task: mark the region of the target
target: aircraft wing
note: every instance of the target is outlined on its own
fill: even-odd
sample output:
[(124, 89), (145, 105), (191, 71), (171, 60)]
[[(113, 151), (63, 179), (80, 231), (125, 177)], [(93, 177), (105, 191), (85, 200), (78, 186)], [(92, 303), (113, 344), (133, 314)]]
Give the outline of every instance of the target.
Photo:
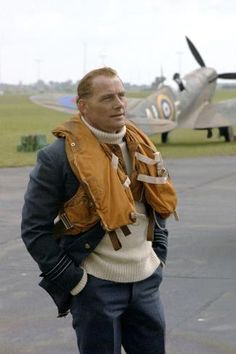
[(148, 135), (154, 135), (154, 134), (167, 132), (175, 128), (176, 128), (177, 124), (174, 122), (169, 120), (163, 119), (149, 119), (146, 117), (129, 117), (127, 118), (131, 121), (136, 125)]
[(171, 92), (168, 88), (164, 88), (153, 93), (148, 96), (149, 97), (138, 99), (128, 99), (128, 104), (127, 115), (128, 119), (132, 121), (139, 127), (148, 135), (153, 135), (153, 134), (169, 132), (170, 131), (177, 127), (177, 121), (174, 119), (175, 115), (175, 108), (174, 99)]
[[(63, 94), (40, 94), (42, 95), (32, 96), (29, 98), (35, 103), (43, 106), (48, 108), (71, 114), (74, 114), (78, 112), (75, 102), (75, 96)], [(176, 127), (176, 123), (172, 121), (164, 119), (155, 119), (147, 118), (147, 116), (139, 116), (135, 114), (131, 116), (128, 114), (128, 118), (148, 135), (152, 135), (157, 133), (161, 133), (172, 130)], [(136, 106), (141, 105), (144, 99), (134, 98), (128, 98), (128, 112), (135, 110)]]
[(236, 124), (236, 100), (229, 100), (221, 102), (211, 104), (211, 103), (204, 105), (196, 118), (193, 128), (196, 129), (200, 129), (220, 127), (230, 126)]
[(140, 98), (127, 98), (127, 100), (128, 104), (127, 109), (131, 111), (131, 110), (135, 109), (138, 104), (141, 104), (139, 103), (143, 100)]
[[(63, 94), (42, 94), (38, 95), (32, 96), (30, 98), (32, 102), (43, 106), (48, 108), (73, 114), (77, 112), (78, 110), (75, 103), (75, 96)], [(142, 100), (143, 99), (137, 98), (128, 98), (128, 110), (133, 110)]]
[(30, 98), (33, 103), (40, 105), (47, 108), (63, 112), (70, 114), (74, 114), (78, 112), (78, 110), (75, 103), (75, 97), (71, 95), (65, 94), (64, 95), (60, 94), (40, 94), (42, 95), (31, 96)]
[(236, 99), (232, 99), (220, 102), (214, 104), (221, 114), (231, 122), (231, 124), (235, 125), (236, 123)]

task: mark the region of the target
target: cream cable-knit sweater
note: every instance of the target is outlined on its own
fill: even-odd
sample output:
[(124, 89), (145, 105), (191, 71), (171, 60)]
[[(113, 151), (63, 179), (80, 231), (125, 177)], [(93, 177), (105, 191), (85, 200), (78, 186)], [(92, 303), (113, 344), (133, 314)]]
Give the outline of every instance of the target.
[[(155, 270), (159, 266), (160, 262), (152, 247), (152, 243), (147, 240), (147, 235), (148, 219), (146, 215), (144, 203), (136, 202), (137, 220), (134, 224), (128, 226), (131, 234), (126, 237), (120, 229), (115, 230), (123, 248), (116, 251), (114, 250), (108, 233), (105, 234), (103, 238), (95, 249), (83, 262), (81, 266), (85, 271), (83, 277), (77, 286), (70, 292), (74, 295), (78, 294), (84, 287), (87, 281), (87, 273), (99, 278), (119, 282), (134, 282), (142, 280), (150, 276)], [(131, 170), (131, 163), (130, 158), (126, 144), (123, 138), (126, 132), (126, 126), (117, 134), (112, 134), (101, 131), (89, 125), (87, 121), (83, 119), (84, 122), (97, 138), (100, 142), (110, 144), (118, 144), (121, 150), (126, 166), (127, 171), (130, 176)]]

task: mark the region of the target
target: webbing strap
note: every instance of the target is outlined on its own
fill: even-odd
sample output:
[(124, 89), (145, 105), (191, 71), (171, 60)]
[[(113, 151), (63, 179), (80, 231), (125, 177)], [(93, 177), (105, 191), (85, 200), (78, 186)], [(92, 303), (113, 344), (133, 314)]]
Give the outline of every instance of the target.
[(165, 184), (167, 182), (168, 178), (168, 176), (160, 177), (154, 177), (142, 174), (140, 174), (137, 176), (137, 180), (140, 181), (151, 184)]
[(128, 176), (127, 177), (124, 183), (123, 182), (123, 186), (126, 188), (130, 188), (129, 187), (131, 183), (131, 182)]
[(160, 153), (159, 152), (155, 152), (154, 155), (154, 159), (150, 158), (149, 157), (142, 154), (138, 152), (135, 152), (135, 157), (140, 161), (144, 163), (149, 165), (153, 165), (161, 161)]
[(112, 166), (117, 170), (118, 168), (119, 158), (113, 153), (112, 152), (111, 162)]
[(179, 221), (179, 216), (176, 210), (173, 212), (175, 220), (178, 221)]

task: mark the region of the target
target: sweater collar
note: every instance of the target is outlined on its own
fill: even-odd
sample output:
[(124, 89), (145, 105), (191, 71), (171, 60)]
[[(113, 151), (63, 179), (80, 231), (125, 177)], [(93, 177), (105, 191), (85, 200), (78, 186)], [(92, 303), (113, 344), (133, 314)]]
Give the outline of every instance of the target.
[(101, 143), (112, 144), (118, 144), (122, 143), (122, 141), (126, 133), (126, 126), (123, 127), (120, 132), (116, 133), (110, 133), (102, 131), (92, 126), (87, 122), (83, 116), (81, 116), (81, 118), (83, 122), (91, 131)]

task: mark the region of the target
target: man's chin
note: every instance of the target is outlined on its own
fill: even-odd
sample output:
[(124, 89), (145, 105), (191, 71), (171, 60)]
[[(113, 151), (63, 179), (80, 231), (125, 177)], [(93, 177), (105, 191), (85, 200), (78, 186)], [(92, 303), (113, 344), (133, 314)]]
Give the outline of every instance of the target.
[(126, 124), (121, 124), (123, 125), (118, 125), (111, 127), (108, 129), (104, 130), (105, 132), (113, 134), (117, 134), (117, 133), (121, 132), (121, 131), (125, 125)]
[(117, 125), (116, 129), (115, 127), (115, 132), (118, 133), (122, 130), (125, 125), (125, 122), (121, 123), (123, 124)]

